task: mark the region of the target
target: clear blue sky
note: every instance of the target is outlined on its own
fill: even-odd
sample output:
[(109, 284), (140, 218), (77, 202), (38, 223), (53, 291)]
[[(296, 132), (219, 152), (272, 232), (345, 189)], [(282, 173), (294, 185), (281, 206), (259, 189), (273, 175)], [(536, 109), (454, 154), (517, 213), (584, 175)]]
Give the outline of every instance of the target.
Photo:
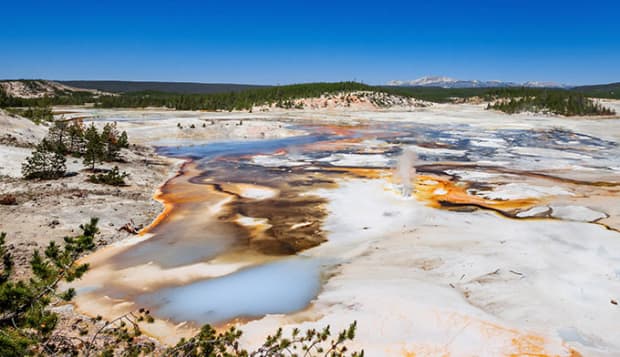
[(218, 82), (272, 84), (317, 81), (357, 80), (378, 85), (392, 79), (413, 79), (426, 75), (444, 75), (464, 79), (497, 79), (515, 81), (539, 80), (578, 84), (620, 81), (620, 0), (557, 1), (553, 0), (427, 1), (310, 1), (300, 0), (278, 1), (152, 1), (110, 0), (53, 1), (3, 0), (0, 6), (0, 78), (101, 79)]

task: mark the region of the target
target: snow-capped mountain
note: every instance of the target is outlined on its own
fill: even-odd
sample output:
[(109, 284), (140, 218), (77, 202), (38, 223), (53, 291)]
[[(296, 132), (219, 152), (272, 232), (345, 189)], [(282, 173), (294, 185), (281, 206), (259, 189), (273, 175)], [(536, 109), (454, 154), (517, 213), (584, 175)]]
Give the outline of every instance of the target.
[(521, 84), (521, 85), (525, 87), (542, 88), (569, 88), (572, 87), (568, 85), (555, 82), (546, 82), (532, 81), (528, 81)]
[(551, 88), (566, 88), (569, 86), (553, 82), (540, 82), (530, 81), (522, 83), (501, 81), (497, 80), (484, 81), (478, 80), (461, 80), (448, 77), (434, 76), (428, 76), (413, 80), (404, 81), (402, 80), (393, 80), (388, 82), (387, 85), (394, 86), (408, 86), (431, 87), (454, 88), (484, 88), (507, 87), (521, 87), (519, 86), (540, 88), (544, 87)]

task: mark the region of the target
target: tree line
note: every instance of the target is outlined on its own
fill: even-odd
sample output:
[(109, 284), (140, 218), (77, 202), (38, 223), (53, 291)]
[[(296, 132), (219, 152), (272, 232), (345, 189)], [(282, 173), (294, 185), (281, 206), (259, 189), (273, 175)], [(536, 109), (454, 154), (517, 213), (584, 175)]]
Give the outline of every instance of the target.
[(503, 96), (493, 102), (488, 104), (487, 109), (495, 109), (510, 114), (522, 112), (541, 112), (567, 116), (586, 115), (615, 115), (615, 111), (596, 102), (580, 93), (576, 93), (564, 91), (553, 91), (541, 90), (535, 91), (527, 90), (511, 92), (509, 96)]

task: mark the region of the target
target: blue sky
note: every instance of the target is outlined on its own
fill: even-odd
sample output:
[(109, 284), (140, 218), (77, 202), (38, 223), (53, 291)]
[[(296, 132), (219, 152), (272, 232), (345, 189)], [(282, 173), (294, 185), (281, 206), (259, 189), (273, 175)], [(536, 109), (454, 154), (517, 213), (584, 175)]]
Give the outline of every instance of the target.
[(443, 75), (464, 79), (497, 79), (515, 81), (540, 80), (575, 84), (619, 82), (620, 75), (620, 1), (471, 0), (467, 1), (309, 1), (301, 0), (279, 1), (93, 1), (15, 1), (3, 0), (0, 6), (0, 78), (102, 79), (181, 81), (277, 84), (317, 81), (357, 80), (379, 85), (393, 79), (413, 79), (427, 75)]

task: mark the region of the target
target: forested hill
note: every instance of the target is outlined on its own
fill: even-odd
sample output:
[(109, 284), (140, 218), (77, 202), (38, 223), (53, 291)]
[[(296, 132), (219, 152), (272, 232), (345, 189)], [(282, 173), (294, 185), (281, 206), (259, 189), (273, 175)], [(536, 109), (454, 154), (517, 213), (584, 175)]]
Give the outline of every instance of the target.
[(238, 92), (250, 89), (264, 88), (270, 86), (238, 84), (215, 83), (177, 82), (136, 81), (118, 81), (96, 80), (77, 80), (75, 81), (56, 81), (56, 82), (76, 88), (85, 89), (93, 89), (107, 92), (118, 93), (145, 92), (159, 92), (185, 94), (206, 94), (221, 93)]
[(620, 99), (620, 82), (616, 82), (618, 83), (613, 83), (601, 85), (595, 85), (581, 86), (572, 88), (572, 91), (579, 92), (592, 97), (618, 99)]
[[(326, 83), (320, 82), (316, 83), (309, 83), (267, 87), (246, 90), (238, 92), (203, 94), (186, 94), (155, 92), (137, 92), (114, 96), (100, 96), (97, 101), (97, 106), (106, 108), (125, 107), (166, 107), (181, 110), (248, 110), (254, 106), (269, 105), (273, 104), (281, 108), (292, 108), (296, 106), (295, 100), (305, 98), (316, 98), (337, 93), (366, 92), (378, 92), (405, 98), (413, 98), (410, 94), (393, 89), (376, 87), (356, 82), (344, 82)], [(377, 105), (382, 106), (381, 99), (377, 99)]]

